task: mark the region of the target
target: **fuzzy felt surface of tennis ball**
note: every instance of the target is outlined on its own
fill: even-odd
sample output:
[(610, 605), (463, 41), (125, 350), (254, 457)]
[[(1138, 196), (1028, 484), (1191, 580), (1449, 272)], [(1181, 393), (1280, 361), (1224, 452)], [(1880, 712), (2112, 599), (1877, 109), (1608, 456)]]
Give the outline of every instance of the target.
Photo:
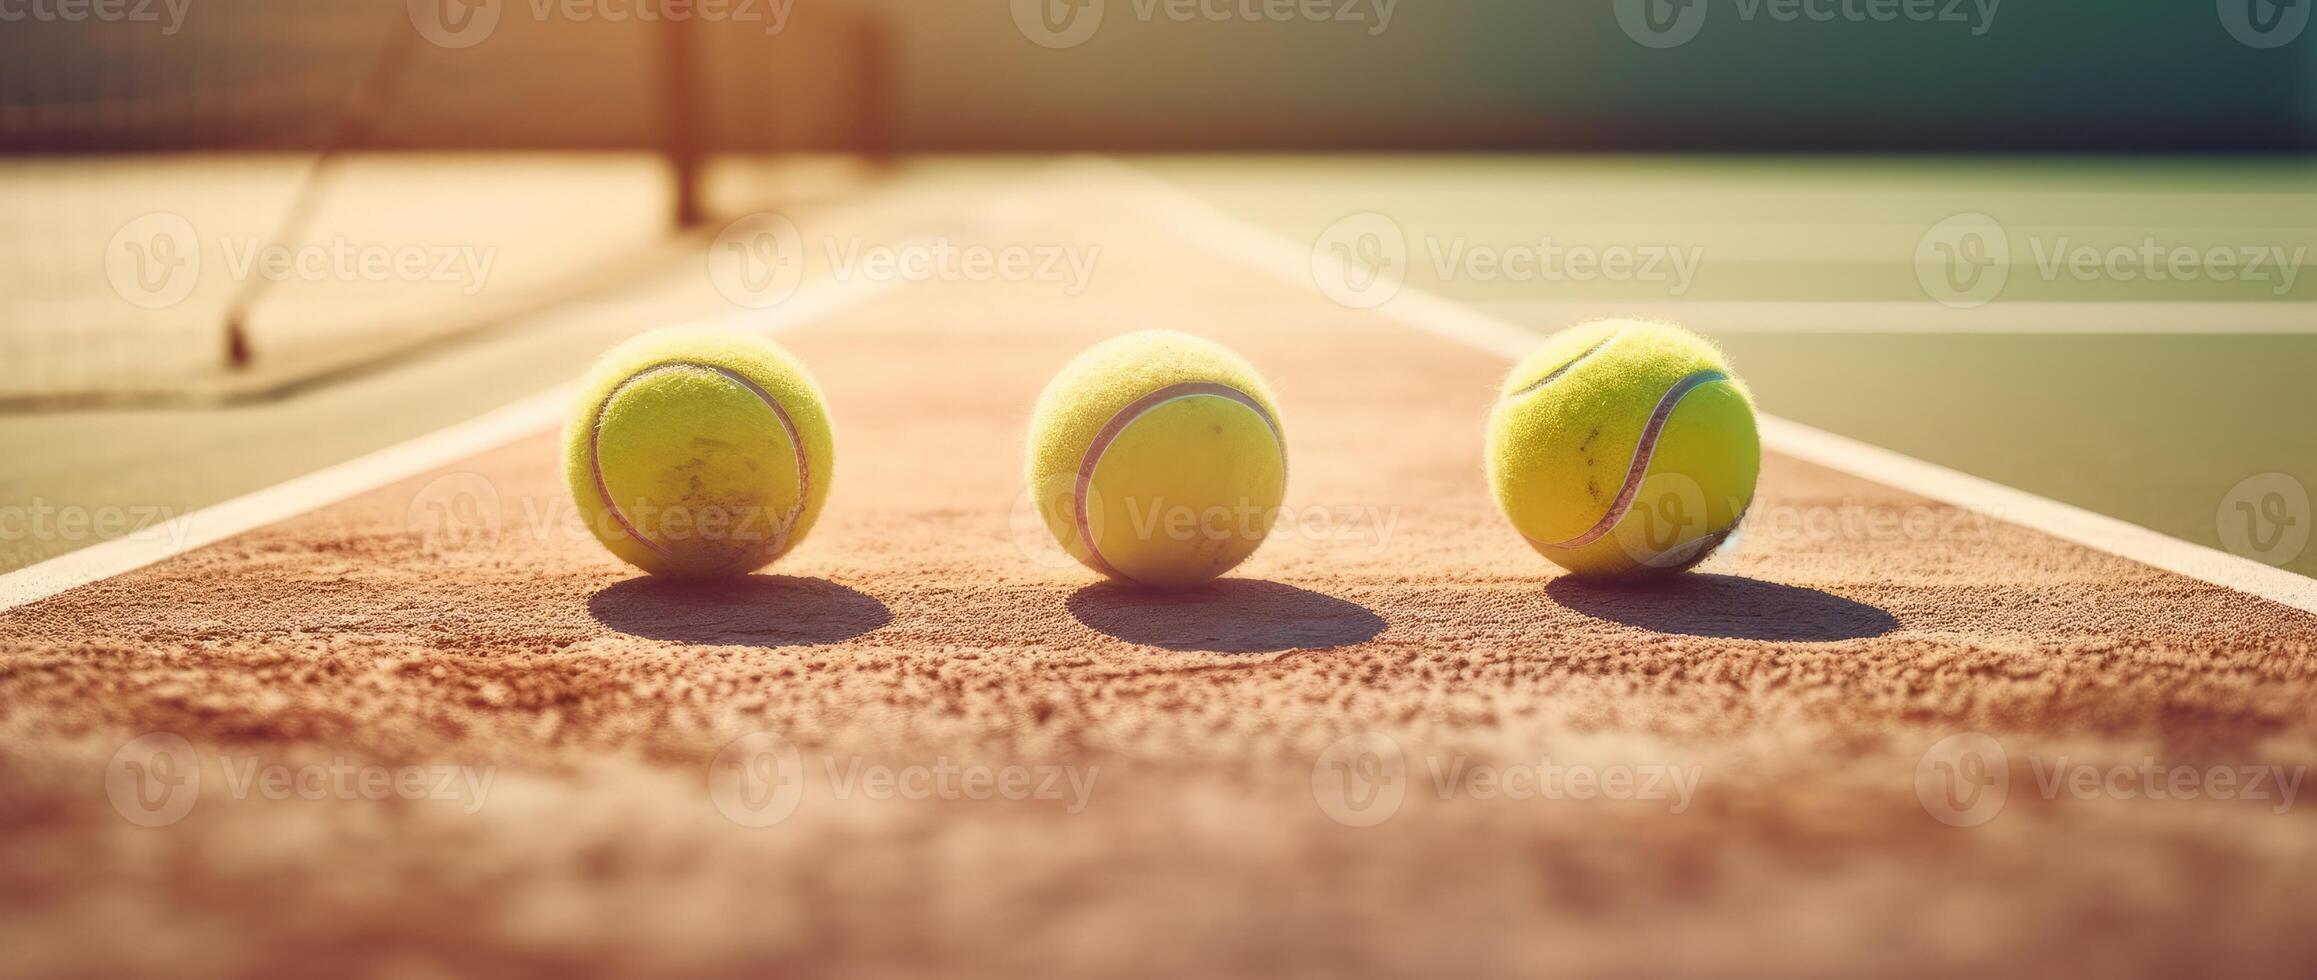
[(801, 362), (770, 340), (744, 333), (696, 328), (670, 328), (641, 335), (613, 348), (590, 370), (564, 435), (566, 470), (572, 496), (589, 529), (614, 555), (650, 573), (681, 577), (741, 576), (771, 563), (807, 536), (826, 501), (833, 464), (833, 435), (823, 397)]
[(1027, 479), (1047, 529), (1066, 552), (1091, 569), (1125, 583), (1164, 589), (1194, 588), (1238, 566), (1259, 548), (1276, 520), (1288, 480), (1285, 443), (1275, 396), (1254, 366), (1216, 342), (1174, 331), (1146, 331), (1113, 338), (1084, 351), (1054, 378), (1036, 403), (1029, 435)]
[(1638, 320), (1607, 320), (1578, 324), (1551, 337), (1506, 376), (1487, 428), (1487, 471), (1492, 490), (1503, 513), (1534, 549), (1569, 571), (1596, 578), (1646, 577), (1691, 568), (1724, 543), (1751, 503), (1760, 467), (1760, 447), (1751, 395), (1713, 344), (1673, 324)]

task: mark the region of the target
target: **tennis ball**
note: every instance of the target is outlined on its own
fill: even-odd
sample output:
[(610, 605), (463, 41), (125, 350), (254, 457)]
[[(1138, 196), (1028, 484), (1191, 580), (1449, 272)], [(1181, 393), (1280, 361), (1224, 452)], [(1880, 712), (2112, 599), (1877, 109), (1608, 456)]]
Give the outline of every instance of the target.
[(1047, 528), (1067, 553), (1094, 570), (1119, 581), (1164, 589), (1193, 588), (1235, 567), (1257, 550), (1277, 518), (1287, 478), (1285, 444), (1274, 397), (1255, 369), (1238, 355), (1212, 341), (1169, 330), (1122, 335), (1090, 348), (1066, 366), (1041, 395), (1034, 412), (1028, 446), (1028, 481)]
[(1711, 343), (1671, 323), (1605, 319), (1572, 327), (1551, 337), (1506, 377), (1487, 429), (1487, 471), (1499, 507), (1534, 549), (1571, 572), (1594, 577), (1636, 577), (1681, 571), (1705, 559), (1726, 539), (1750, 504), (1759, 471), (1760, 451), (1750, 394)]
[(807, 535), (826, 500), (833, 458), (832, 433), (821, 395), (800, 361), (769, 340), (747, 334), (682, 327), (645, 333), (610, 350), (588, 374), (564, 439), (568, 482), (579, 511), (598, 540), (620, 558), (650, 573), (686, 577), (747, 574), (774, 561)]

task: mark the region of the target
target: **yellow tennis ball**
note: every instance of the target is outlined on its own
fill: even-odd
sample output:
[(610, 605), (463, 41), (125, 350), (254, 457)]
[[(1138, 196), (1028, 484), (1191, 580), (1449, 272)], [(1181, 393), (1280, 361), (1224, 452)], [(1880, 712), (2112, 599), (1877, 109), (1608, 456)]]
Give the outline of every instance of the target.
[(1536, 550), (1571, 572), (1596, 577), (1632, 577), (1681, 571), (1707, 558), (1733, 531), (1751, 502), (1760, 467), (1760, 449), (1750, 394), (1715, 346), (1672, 323), (1605, 319), (1572, 327), (1551, 337), (1507, 376), (1488, 425), (1487, 471), (1500, 509)]
[(1027, 479), (1047, 527), (1066, 552), (1090, 568), (1123, 582), (1168, 589), (1198, 586), (1240, 564), (1260, 546), (1279, 514), (1287, 478), (1285, 443), (1274, 396), (1256, 370), (1238, 355), (1212, 341), (1172, 331), (1147, 331), (1113, 338), (1083, 352), (1050, 383), (1036, 405), (1029, 438)]
[(589, 373), (565, 435), (566, 477), (580, 513), (596, 537), (619, 558), (654, 574), (689, 577), (747, 574), (772, 562), (807, 536), (826, 499), (834, 454), (829, 418), (819, 391), (801, 363), (776, 344), (755, 335), (696, 328), (671, 328), (643, 334), (610, 350)]

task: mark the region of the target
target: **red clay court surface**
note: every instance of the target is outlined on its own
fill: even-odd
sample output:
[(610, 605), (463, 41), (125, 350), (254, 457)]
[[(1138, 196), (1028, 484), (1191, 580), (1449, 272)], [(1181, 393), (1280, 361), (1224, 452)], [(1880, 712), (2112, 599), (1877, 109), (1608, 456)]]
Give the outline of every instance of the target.
[[(2013, 975), (2306, 975), (2317, 958), (2317, 821), (2280, 799), (2147, 799), (2043, 789), (2053, 767), (2295, 768), (2317, 753), (2317, 615), (1772, 452), (1747, 534), (1699, 574), (1640, 591), (1562, 581), (1498, 517), (1481, 478), (1480, 431), (1505, 360), (1299, 289), (1124, 209), (1086, 199), (1030, 217), (1012, 240), (1101, 244), (1101, 272), (1083, 296), (1043, 283), (903, 284), (779, 334), (821, 379), (839, 428), (834, 494), (812, 539), (764, 576), (705, 589), (642, 580), (571, 525), (551, 431), (0, 615), (0, 972), (435, 976), (469, 972), (864, 975)], [(1025, 416), (1051, 372), (1100, 337), (1152, 326), (1192, 330), (1231, 345), (1268, 372), (1290, 444), (1289, 526), (1230, 580), (1188, 597), (1147, 597), (1109, 587), (1042, 550), (1019, 497)], [(182, 737), (200, 766), (199, 794), (173, 823), (140, 827), (108, 786), (125, 744), (151, 732)], [(253, 766), (460, 771), (455, 800), (249, 790)], [(451, 548), (412, 535), (413, 514), (445, 485), (486, 488), (499, 504), (494, 539)], [(1027, 788), (875, 799), (849, 773), (1022, 772)], [(1967, 772), (2000, 806), (1925, 790), (1943, 740), (1968, 732), (2003, 749)], [(792, 766), (751, 790), (726, 773), (736, 739)], [(746, 826), (782, 790), (771, 826)]]

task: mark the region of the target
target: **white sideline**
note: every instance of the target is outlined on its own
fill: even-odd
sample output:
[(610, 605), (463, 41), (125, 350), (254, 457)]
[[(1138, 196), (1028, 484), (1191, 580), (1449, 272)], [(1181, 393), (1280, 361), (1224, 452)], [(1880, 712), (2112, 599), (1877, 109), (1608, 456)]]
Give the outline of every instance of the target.
[[(1974, 510), (2090, 548), (2308, 612), (2317, 613), (2317, 580), (2164, 534), (1774, 416), (1760, 418), (1764, 446), (1776, 452), (1923, 497)], [(1343, 259), (1232, 216), (1155, 175), (1112, 159), (1081, 159), (1078, 166), (1134, 186), (1154, 218), (1211, 251), (1315, 291), (1314, 263)], [(1528, 354), (1541, 339), (1533, 331), (1404, 284), (1394, 297), (1372, 310), (1399, 323), (1513, 360)]]
[(1633, 302), (1596, 300), (1491, 302), (1480, 308), (1531, 323), (1572, 323), (1603, 316), (1643, 317), (1710, 325), (1713, 334), (1816, 334), (1965, 333), (2035, 336), (2082, 334), (2192, 335), (2238, 334), (2287, 335), (2317, 333), (2317, 302), (2186, 302), (2170, 303), (2027, 301), (2001, 301), (1959, 310), (1928, 301), (1800, 301), (1766, 300), (1722, 301), (1683, 299)]
[[(0, 577), (0, 612), (86, 584), (139, 569), (170, 557), (439, 468), (558, 425), (577, 393), (577, 382), (569, 382), (466, 421), (285, 482), (179, 516), (161, 526), (86, 547)], [(730, 315), (710, 322), (723, 327), (774, 334), (851, 308), (905, 283), (898, 277), (816, 282), (805, 286), (778, 308)]]

